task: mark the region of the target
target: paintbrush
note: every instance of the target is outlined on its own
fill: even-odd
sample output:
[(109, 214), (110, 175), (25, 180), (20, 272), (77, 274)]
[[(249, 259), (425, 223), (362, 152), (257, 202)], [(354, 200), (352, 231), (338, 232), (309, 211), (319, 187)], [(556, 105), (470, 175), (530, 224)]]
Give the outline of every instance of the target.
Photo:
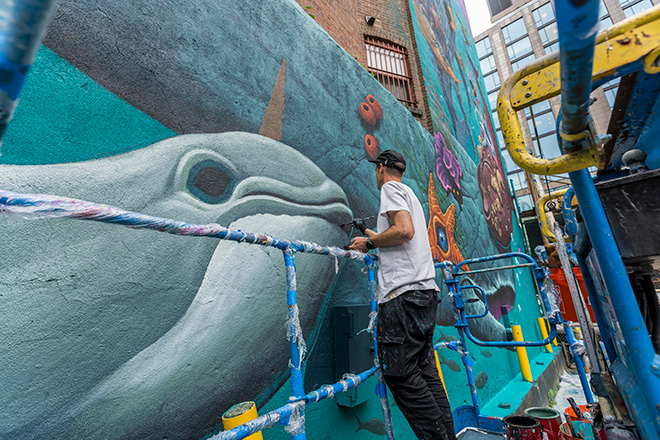
[(569, 415), (565, 412), (564, 415), (569, 430), (572, 437), (578, 439), (583, 439), (583, 437), (577, 432), (576, 431), (574, 426)]

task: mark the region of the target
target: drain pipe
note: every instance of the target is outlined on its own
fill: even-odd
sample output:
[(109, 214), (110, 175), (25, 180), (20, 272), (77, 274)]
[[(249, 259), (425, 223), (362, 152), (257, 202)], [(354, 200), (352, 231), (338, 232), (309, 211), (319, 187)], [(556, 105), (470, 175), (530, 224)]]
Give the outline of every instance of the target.
[(55, 0), (0, 0), (0, 54), (0, 70), (4, 79), (0, 84), (0, 147), (8, 125), (12, 118), (22, 89), (30, 67), (40, 46), (43, 35), (51, 18)]
[[(659, 369), (660, 356), (656, 355), (637, 304), (624, 266), (601, 202), (588, 170), (584, 169), (569, 173), (595, 253), (602, 270), (602, 275), (626, 345), (630, 360), (630, 368), (644, 396), (645, 404), (638, 402), (634, 405), (639, 419), (649, 425), (641, 427), (644, 437), (653, 438), (660, 434), (660, 380)], [(592, 146), (597, 142), (588, 130), (588, 108), (592, 77), (594, 44), (597, 30), (599, 0), (556, 0), (555, 5), (559, 35), (562, 108), (561, 134), (564, 151), (575, 151)]]

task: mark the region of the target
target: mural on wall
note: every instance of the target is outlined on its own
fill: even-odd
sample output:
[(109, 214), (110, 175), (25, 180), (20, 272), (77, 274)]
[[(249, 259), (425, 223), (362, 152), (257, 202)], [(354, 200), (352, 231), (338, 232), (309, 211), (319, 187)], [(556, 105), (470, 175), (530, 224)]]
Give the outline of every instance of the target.
[[(473, 258), (510, 251), (513, 229), (511, 201), (489, 111), (485, 104), (483, 80), (474, 66), (478, 61), (460, 5), (453, 0), (411, 0), (410, 5), (432, 116), (436, 157), (433, 178), (438, 184), (428, 181), (429, 213), (433, 227), (429, 226), (429, 235), (434, 251), (434, 257), (447, 259), (456, 263), (465, 258)], [(480, 275), (475, 277), (486, 289), (492, 312), (492, 327), (483, 328), (490, 334), (485, 338), (493, 340), (504, 333), (504, 326), (496, 320), (514, 308), (516, 302), (514, 286), (515, 281), (512, 273), (502, 273), (491, 277)], [(478, 223), (473, 220), (477, 216), (485, 219), (486, 228), (475, 242), (466, 238), (479, 229)], [(458, 225), (459, 231), (444, 229), (448, 234), (439, 233), (440, 219), (445, 219), (447, 224)], [(446, 320), (440, 319), (439, 324), (452, 325), (449, 314)], [(452, 239), (446, 243), (442, 242), (446, 236)]]
[(372, 133), (365, 134), (364, 140), (364, 146), (366, 155), (371, 159), (375, 159), (380, 153), (378, 140), (374, 134), (374, 132), (378, 129), (379, 121), (383, 119), (384, 115), (382, 107), (378, 101), (373, 95), (370, 94), (365, 97), (365, 101), (360, 103), (358, 113), (363, 123), (365, 130)]
[[(492, 181), (502, 167), (496, 147), (487, 143), (489, 126), (476, 131), (474, 102), (464, 93), (469, 82), (446, 43), (465, 32), (459, 8), (438, 1), (425, 33), (446, 32), (433, 52), (442, 57), (442, 77), (456, 84), (453, 90), (434, 85), (435, 120), (443, 121), (431, 136), (371, 75), (329, 37), (293, 0), (238, 2), (227, 0), (174, 1), (164, 9), (160, 3), (123, 0), (60, 0), (2, 148), (0, 188), (14, 192), (57, 194), (198, 224), (217, 223), (231, 228), (335, 246), (347, 245), (349, 231), (340, 227), (352, 218), (374, 215), (379, 201), (372, 164), (367, 159), (390, 147), (405, 153), (409, 163), (405, 178), (428, 210), (438, 260), (496, 254), (510, 236), (505, 226), (492, 226), (508, 206), (498, 198), (485, 200), (482, 193), (499, 187)], [(0, 438), (13, 438), (200, 438), (216, 429), (223, 411), (239, 401), (254, 400), (263, 411), (283, 405), (290, 391), (284, 387), (288, 372), (285, 269), (280, 251), (245, 244), (163, 234), (89, 222), (14, 219), (0, 224), (5, 238), (0, 279), (4, 291), (0, 298), (0, 354), (12, 367), (0, 369)], [(300, 253), (296, 258), (301, 324), (308, 343), (305, 371), (305, 390), (336, 381), (344, 372), (334, 372), (331, 305), (368, 302), (368, 286), (360, 264)], [(381, 431), (379, 404), (374, 399), (348, 411), (327, 400), (307, 414), (308, 432), (333, 432), (333, 438), (369, 438)], [(475, 276), (485, 288), (492, 313), (470, 326), (474, 334), (483, 339), (505, 339), (502, 310), (516, 314), (515, 280), (509, 275), (483, 274)], [(516, 359), (505, 350), (496, 361), (474, 349), (483, 401), (496, 393), (486, 378), (514, 376), (507, 368)], [(443, 353), (449, 395), (453, 406), (469, 399), (456, 353)], [(436, 321), (445, 327), (453, 324), (452, 306), (444, 299)], [(407, 424), (395, 410), (395, 428), (406, 435)], [(443, 338), (452, 338), (451, 329), (443, 328)]]
[[(435, 258), (456, 262), (464, 259), (520, 250), (518, 226), (514, 226), (512, 204), (496, 137), (483, 79), (479, 71), (478, 57), (465, 18), (465, 8), (462, 0), (410, 0), (409, 4), (432, 118), (436, 156), (427, 186), (430, 222), (428, 231)], [(465, 276), (462, 282), (479, 285), (485, 289), (490, 313), (484, 318), (469, 322), (471, 330), (481, 340), (505, 340), (508, 322), (526, 322), (522, 311), (537, 310), (531, 284), (529, 274), (500, 271)], [(495, 359), (492, 352), (470, 344), (470, 353), (476, 355), (475, 380), (480, 393), (494, 391), (487, 378), (510, 373), (500, 359), (502, 350), (495, 350), (499, 356)], [(452, 328), (454, 317), (446, 301), (440, 304), (437, 323), (442, 326), (437, 341), (455, 340), (456, 331)], [(461, 379), (453, 377), (455, 364), (459, 360), (454, 353), (443, 350), (442, 364), (447, 366), (448, 382)], [(473, 314), (482, 312), (481, 300), (474, 291), (466, 291), (467, 306)], [(483, 265), (470, 265), (470, 269), (482, 269)]]
[[(27, 342), (40, 335), (51, 335), (36, 357), (33, 344), (17, 342), (4, 353), (24, 368), (3, 371), (3, 408), (20, 408), (20, 417), (31, 421), (30, 426), (12, 432), (11, 438), (23, 438), (36, 429), (78, 439), (98, 413), (105, 414), (104, 423), (115, 422), (127, 425), (117, 438), (146, 437), (170, 424), (199, 423), (196, 414), (218, 405), (231, 406), (230, 396), (249, 395), (272, 382), (272, 369), (253, 369), (257, 357), (272, 366), (286, 365), (289, 354), (278, 345), (265, 343), (271, 335), (283, 329), (283, 317), (279, 308), (286, 285), (276, 250), (221, 241), (186, 238), (57, 220), (41, 222), (12, 222), (4, 227), (5, 234), (34, 237), (7, 248), (13, 258), (3, 262), (4, 280), (19, 280), (33, 267), (35, 281), (15, 285), (11, 293), (22, 300), (19, 307), (4, 312), (26, 312), (26, 317), (2, 320), (16, 332), (14, 340)], [(267, 231), (277, 237), (295, 237), (327, 243), (342, 243), (346, 235), (337, 225), (351, 220), (343, 190), (302, 154), (285, 145), (257, 134), (231, 133), (181, 135), (123, 155), (77, 163), (34, 166), (4, 166), (1, 188), (12, 188), (12, 180), (21, 182), (21, 190), (34, 193), (52, 192), (86, 200), (106, 201), (153, 215), (184, 219), (199, 224), (214, 223), (248, 231)], [(301, 254), (297, 259), (300, 308), (309, 312), (301, 315), (302, 330), (309, 333), (324, 297), (312, 293), (317, 289), (325, 292), (334, 278), (334, 261)], [(53, 397), (33, 401), (34, 397), (21, 391), (28, 376), (31, 384)], [(298, 172), (284, 173), (273, 167), (255, 167), (255, 158), (264, 163), (286, 163)], [(143, 417), (152, 418), (163, 426), (140, 430)], [(249, 381), (235, 379), (249, 371)], [(46, 249), (37, 237), (48, 237)], [(54, 329), (67, 329), (61, 335), (53, 334)], [(195, 387), (180, 387), (185, 383), (196, 383)], [(239, 356), (238, 349), (250, 354)], [(171, 421), (161, 419), (163, 412)]]
[(451, 194), (460, 205), (463, 200), (460, 184), (460, 179), (463, 175), (462, 168), (454, 153), (448, 148), (441, 132), (436, 132), (434, 136), (436, 155), (437, 153), (436, 166), (436, 175), (444, 191)]
[(465, 259), (462, 255), (456, 243), (454, 236), (454, 229), (456, 224), (455, 215), (456, 210), (454, 204), (450, 205), (446, 212), (442, 212), (437, 201), (433, 175), (430, 173), (428, 191), (429, 203), (429, 217), (428, 232), (431, 249), (434, 262), (450, 261), (455, 264), (459, 263)]
[(509, 250), (513, 231), (511, 211), (513, 207), (496, 139), (490, 111), (487, 105), (485, 87), (477, 69), (478, 59), (463, 15), (464, 5), (454, 0), (410, 0), (413, 17), (420, 54), (424, 75), (424, 79), (428, 92), (434, 132), (439, 133), (444, 138), (448, 132), (479, 166), (478, 181), (483, 203), (483, 207), (492, 237), (501, 251)]

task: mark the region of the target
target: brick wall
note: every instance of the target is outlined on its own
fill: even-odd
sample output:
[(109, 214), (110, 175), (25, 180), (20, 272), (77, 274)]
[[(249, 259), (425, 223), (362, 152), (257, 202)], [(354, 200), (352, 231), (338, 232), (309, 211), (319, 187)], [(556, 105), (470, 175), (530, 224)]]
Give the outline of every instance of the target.
[[(311, 15), (321, 27), (327, 31), (334, 40), (350, 54), (354, 56), (364, 50), (360, 36), (361, 32), (358, 20), (357, 6), (358, 0), (297, 0), (307, 13)], [(364, 65), (364, 56), (359, 61)]]
[[(408, 56), (408, 61), (413, 83), (413, 91), (417, 104), (417, 108), (411, 110), (416, 118), (426, 130), (432, 131), (432, 126), (419, 58), (417, 52), (408, 0), (296, 0), (308, 13), (313, 15), (318, 24), (326, 30), (332, 38), (362, 65), (367, 66), (367, 58), (364, 40), (365, 35), (376, 37), (390, 41), (406, 48)], [(376, 18), (374, 25), (368, 25), (365, 16), (372, 16)]]

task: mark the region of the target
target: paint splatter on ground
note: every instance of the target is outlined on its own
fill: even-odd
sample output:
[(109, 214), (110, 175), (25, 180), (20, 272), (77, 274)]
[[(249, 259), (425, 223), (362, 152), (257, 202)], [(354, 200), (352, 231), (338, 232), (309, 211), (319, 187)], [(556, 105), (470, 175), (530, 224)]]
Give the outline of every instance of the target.
[(586, 401), (579, 377), (577, 374), (573, 374), (569, 371), (564, 371), (560, 380), (560, 387), (555, 398), (556, 403), (552, 408), (563, 414), (565, 409), (570, 406), (567, 398), (572, 397), (578, 405), (586, 405)]

